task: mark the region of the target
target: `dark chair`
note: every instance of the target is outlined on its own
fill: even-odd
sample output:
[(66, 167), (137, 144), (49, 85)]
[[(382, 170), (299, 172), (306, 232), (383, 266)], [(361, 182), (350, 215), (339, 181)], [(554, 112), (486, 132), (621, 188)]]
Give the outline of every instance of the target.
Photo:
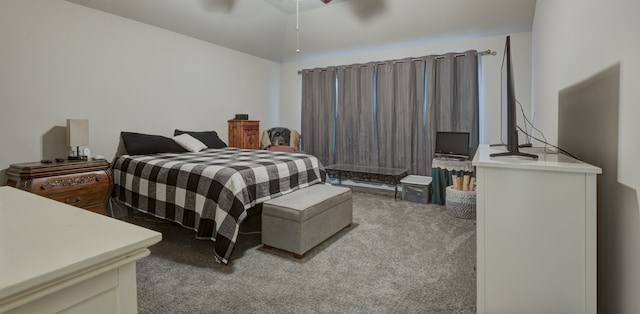
[(298, 151), (300, 142), (301, 136), (297, 131), (282, 127), (274, 127), (269, 129), (263, 130), (261, 135), (260, 146), (261, 149), (277, 151), (286, 151), (291, 152)]

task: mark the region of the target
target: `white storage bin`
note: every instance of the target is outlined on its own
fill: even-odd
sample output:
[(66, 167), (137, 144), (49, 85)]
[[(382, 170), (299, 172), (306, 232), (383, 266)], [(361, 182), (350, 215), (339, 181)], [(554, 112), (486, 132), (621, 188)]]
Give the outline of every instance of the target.
[(418, 203), (422, 203), (426, 204), (429, 202), (430, 194), (430, 186), (432, 181), (432, 177), (424, 176), (410, 175), (402, 179), (401, 178), (402, 194), (402, 200)]

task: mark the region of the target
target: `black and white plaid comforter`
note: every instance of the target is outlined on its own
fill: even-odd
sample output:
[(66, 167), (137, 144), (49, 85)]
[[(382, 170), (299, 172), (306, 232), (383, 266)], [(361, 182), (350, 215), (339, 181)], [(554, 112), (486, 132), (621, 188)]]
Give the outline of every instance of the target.
[(246, 218), (248, 209), (262, 202), (297, 189), (325, 181), (326, 177), (324, 170), (318, 159), (313, 156), (300, 153), (285, 153), (260, 150), (246, 150), (231, 148), (224, 149), (209, 149), (196, 153), (174, 154), (170, 153), (147, 156), (121, 156), (116, 158), (113, 164), (114, 184), (114, 195), (117, 200), (131, 207), (158, 217), (177, 222), (185, 227), (196, 230), (196, 238), (215, 240), (215, 256), (218, 261), (227, 264), (237, 238), (240, 223)]

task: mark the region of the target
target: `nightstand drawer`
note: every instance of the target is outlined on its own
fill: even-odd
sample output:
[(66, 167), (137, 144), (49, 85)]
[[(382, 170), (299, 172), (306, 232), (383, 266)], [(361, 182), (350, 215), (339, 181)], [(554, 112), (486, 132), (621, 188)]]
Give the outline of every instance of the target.
[(8, 184), (41, 196), (95, 212), (108, 215), (107, 204), (112, 188), (113, 180), (109, 162), (102, 160), (98, 161), (93, 160), (87, 161), (62, 162), (51, 164), (34, 163), (14, 164), (7, 170)]
[(46, 197), (48, 198), (78, 207), (86, 208), (99, 205), (103, 205), (105, 197), (105, 193), (101, 191), (97, 191), (93, 193), (85, 190), (80, 190), (76, 191), (69, 191), (61, 193), (50, 195)]
[(82, 190), (84, 194), (90, 194), (97, 191), (102, 192), (108, 189), (110, 185), (109, 178), (104, 171), (94, 171), (88, 172), (74, 174), (32, 179), (30, 192), (47, 197), (52, 197), (60, 194), (77, 193)]
[(110, 182), (109, 178), (104, 171), (95, 171), (76, 174), (33, 179), (30, 192), (52, 199), (75, 206), (84, 208), (103, 204), (110, 191)]
[(243, 131), (246, 132), (256, 132), (256, 134), (259, 130), (259, 125), (257, 124), (252, 124), (250, 125), (243, 125)]

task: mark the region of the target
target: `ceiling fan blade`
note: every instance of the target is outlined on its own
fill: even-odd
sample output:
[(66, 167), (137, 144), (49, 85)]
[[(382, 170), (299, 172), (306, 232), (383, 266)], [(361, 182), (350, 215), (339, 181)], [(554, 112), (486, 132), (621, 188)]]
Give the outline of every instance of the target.
[(202, 8), (206, 11), (213, 12), (231, 12), (235, 4), (235, 0), (200, 0), (200, 4)]
[(347, 2), (351, 7), (355, 15), (361, 20), (368, 20), (373, 18), (383, 13), (387, 10), (385, 0), (351, 0)]
[(327, 4), (333, 0), (320, 0), (324, 3)]

